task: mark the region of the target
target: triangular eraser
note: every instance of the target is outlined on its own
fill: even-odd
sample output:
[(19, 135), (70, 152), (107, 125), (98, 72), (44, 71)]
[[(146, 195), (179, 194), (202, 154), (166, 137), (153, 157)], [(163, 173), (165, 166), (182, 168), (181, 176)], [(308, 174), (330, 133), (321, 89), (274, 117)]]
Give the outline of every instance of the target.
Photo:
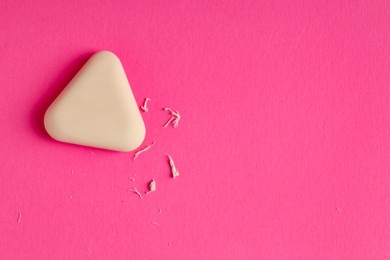
[(145, 135), (145, 126), (124, 70), (120, 61), (116, 55), (107, 51), (101, 51), (92, 56), (56, 99), (47, 110), (44, 119), (44, 124), (46, 129), (50, 136), (59, 141), (105, 149), (119, 151), (130, 151), (135, 149), (143, 142)]

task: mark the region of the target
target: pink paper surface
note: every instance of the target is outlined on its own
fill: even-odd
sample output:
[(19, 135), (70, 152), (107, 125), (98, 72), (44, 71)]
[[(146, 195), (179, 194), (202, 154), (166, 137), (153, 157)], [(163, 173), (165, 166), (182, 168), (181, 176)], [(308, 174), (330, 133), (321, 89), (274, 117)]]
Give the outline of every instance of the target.
[[(239, 1), (235, 0), (215, 1), (102, 1), (80, 0), (61, 1), (1, 0), (0, 8), (0, 259), (339, 259), (390, 259), (390, 1)], [(133, 153), (119, 153), (60, 143), (48, 138), (41, 121), (45, 110), (90, 56), (98, 50), (112, 50), (121, 59), (138, 103), (142, 104), (144, 97), (151, 97), (149, 113), (142, 113), (148, 130), (143, 146), (155, 140), (157, 144), (133, 163)], [(160, 108), (167, 106), (179, 110), (182, 117), (178, 128), (161, 129), (170, 116)], [(141, 200), (127, 190), (134, 186), (144, 193), (151, 178), (157, 180), (157, 191)], [(180, 175), (175, 181), (171, 178), (166, 153), (172, 154)], [(130, 180), (135, 172), (135, 183)]]

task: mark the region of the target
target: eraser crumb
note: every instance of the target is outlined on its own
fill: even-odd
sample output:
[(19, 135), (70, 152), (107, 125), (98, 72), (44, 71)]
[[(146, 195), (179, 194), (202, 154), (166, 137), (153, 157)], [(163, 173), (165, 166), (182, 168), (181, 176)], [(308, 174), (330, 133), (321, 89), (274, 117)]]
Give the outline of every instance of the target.
[(162, 210), (163, 209), (159, 208), (158, 214), (161, 214)]
[(144, 148), (136, 152), (134, 155), (133, 161), (135, 161), (136, 158), (141, 154), (147, 151), (152, 148), (152, 147), (155, 143), (157, 141), (153, 141), (150, 145), (148, 145)]
[(134, 187), (131, 189), (128, 190), (138, 195), (141, 200), (142, 200), (142, 196), (140, 192)]
[(144, 112), (147, 112), (148, 111), (147, 104), (149, 100), (150, 102), (150, 98), (145, 98), (144, 104), (140, 107)]
[(151, 224), (158, 226), (160, 226), (160, 224), (155, 222), (151, 222)]
[(17, 222), (20, 223), (21, 221), (22, 214), (20, 211), (18, 214)]
[(171, 116), (171, 117), (166, 123), (163, 127), (164, 128), (166, 128), (171, 122), (172, 124), (176, 129), (178, 126), (178, 124), (181, 118), (180, 113), (179, 115), (179, 111), (174, 111), (170, 108), (163, 108), (163, 110), (168, 111), (170, 112)]
[(145, 193), (148, 194), (152, 192), (155, 192), (156, 190), (156, 181), (153, 179), (152, 179), (149, 184), (149, 191)]
[(134, 178), (136, 174), (135, 171), (132, 176), (131, 178), (130, 176), (130, 180), (134, 182), (135, 182), (135, 178)]
[(169, 163), (171, 168), (171, 172), (174, 179), (179, 176), (179, 174), (178, 170), (177, 170), (173, 160), (171, 156), (168, 154), (166, 154), (169, 159)]

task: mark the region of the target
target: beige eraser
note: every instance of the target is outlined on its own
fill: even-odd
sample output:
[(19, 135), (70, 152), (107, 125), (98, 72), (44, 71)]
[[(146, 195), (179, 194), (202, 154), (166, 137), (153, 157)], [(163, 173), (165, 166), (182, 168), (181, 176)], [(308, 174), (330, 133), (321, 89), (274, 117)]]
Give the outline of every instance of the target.
[(45, 127), (50, 136), (59, 141), (93, 147), (119, 151), (130, 151), (135, 149), (143, 142), (145, 135), (145, 126), (124, 70), (120, 61), (116, 55), (107, 51), (102, 51), (93, 55), (71, 81), (46, 111), (44, 122)]

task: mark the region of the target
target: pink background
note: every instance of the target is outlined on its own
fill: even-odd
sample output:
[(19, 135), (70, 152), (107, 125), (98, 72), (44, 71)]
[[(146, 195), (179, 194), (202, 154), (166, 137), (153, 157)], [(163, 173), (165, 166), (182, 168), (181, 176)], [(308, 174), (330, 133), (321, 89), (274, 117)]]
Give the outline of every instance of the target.
[[(1, 0), (0, 8), (0, 259), (390, 259), (390, 1), (241, 1), (233, 0), (219, 1), (103, 1), (81, 0), (59, 1)], [(102, 49), (111, 50), (120, 57), (139, 105), (146, 96), (151, 98), (150, 111), (143, 115), (147, 128), (145, 145), (156, 139), (156, 146), (132, 163), (133, 153), (118, 153), (60, 143), (49, 138), (42, 127), (42, 118), (45, 110), (92, 53)], [(178, 129), (160, 128), (170, 116), (160, 108), (170, 106), (180, 111), (182, 118)], [(134, 185), (144, 192), (151, 177), (156, 179), (158, 191), (141, 200), (127, 190)], [(175, 181), (171, 179), (169, 166), (164, 155), (167, 151), (172, 155), (181, 174)], [(136, 183), (129, 179), (135, 171)], [(23, 216), (18, 224), (18, 212)]]

